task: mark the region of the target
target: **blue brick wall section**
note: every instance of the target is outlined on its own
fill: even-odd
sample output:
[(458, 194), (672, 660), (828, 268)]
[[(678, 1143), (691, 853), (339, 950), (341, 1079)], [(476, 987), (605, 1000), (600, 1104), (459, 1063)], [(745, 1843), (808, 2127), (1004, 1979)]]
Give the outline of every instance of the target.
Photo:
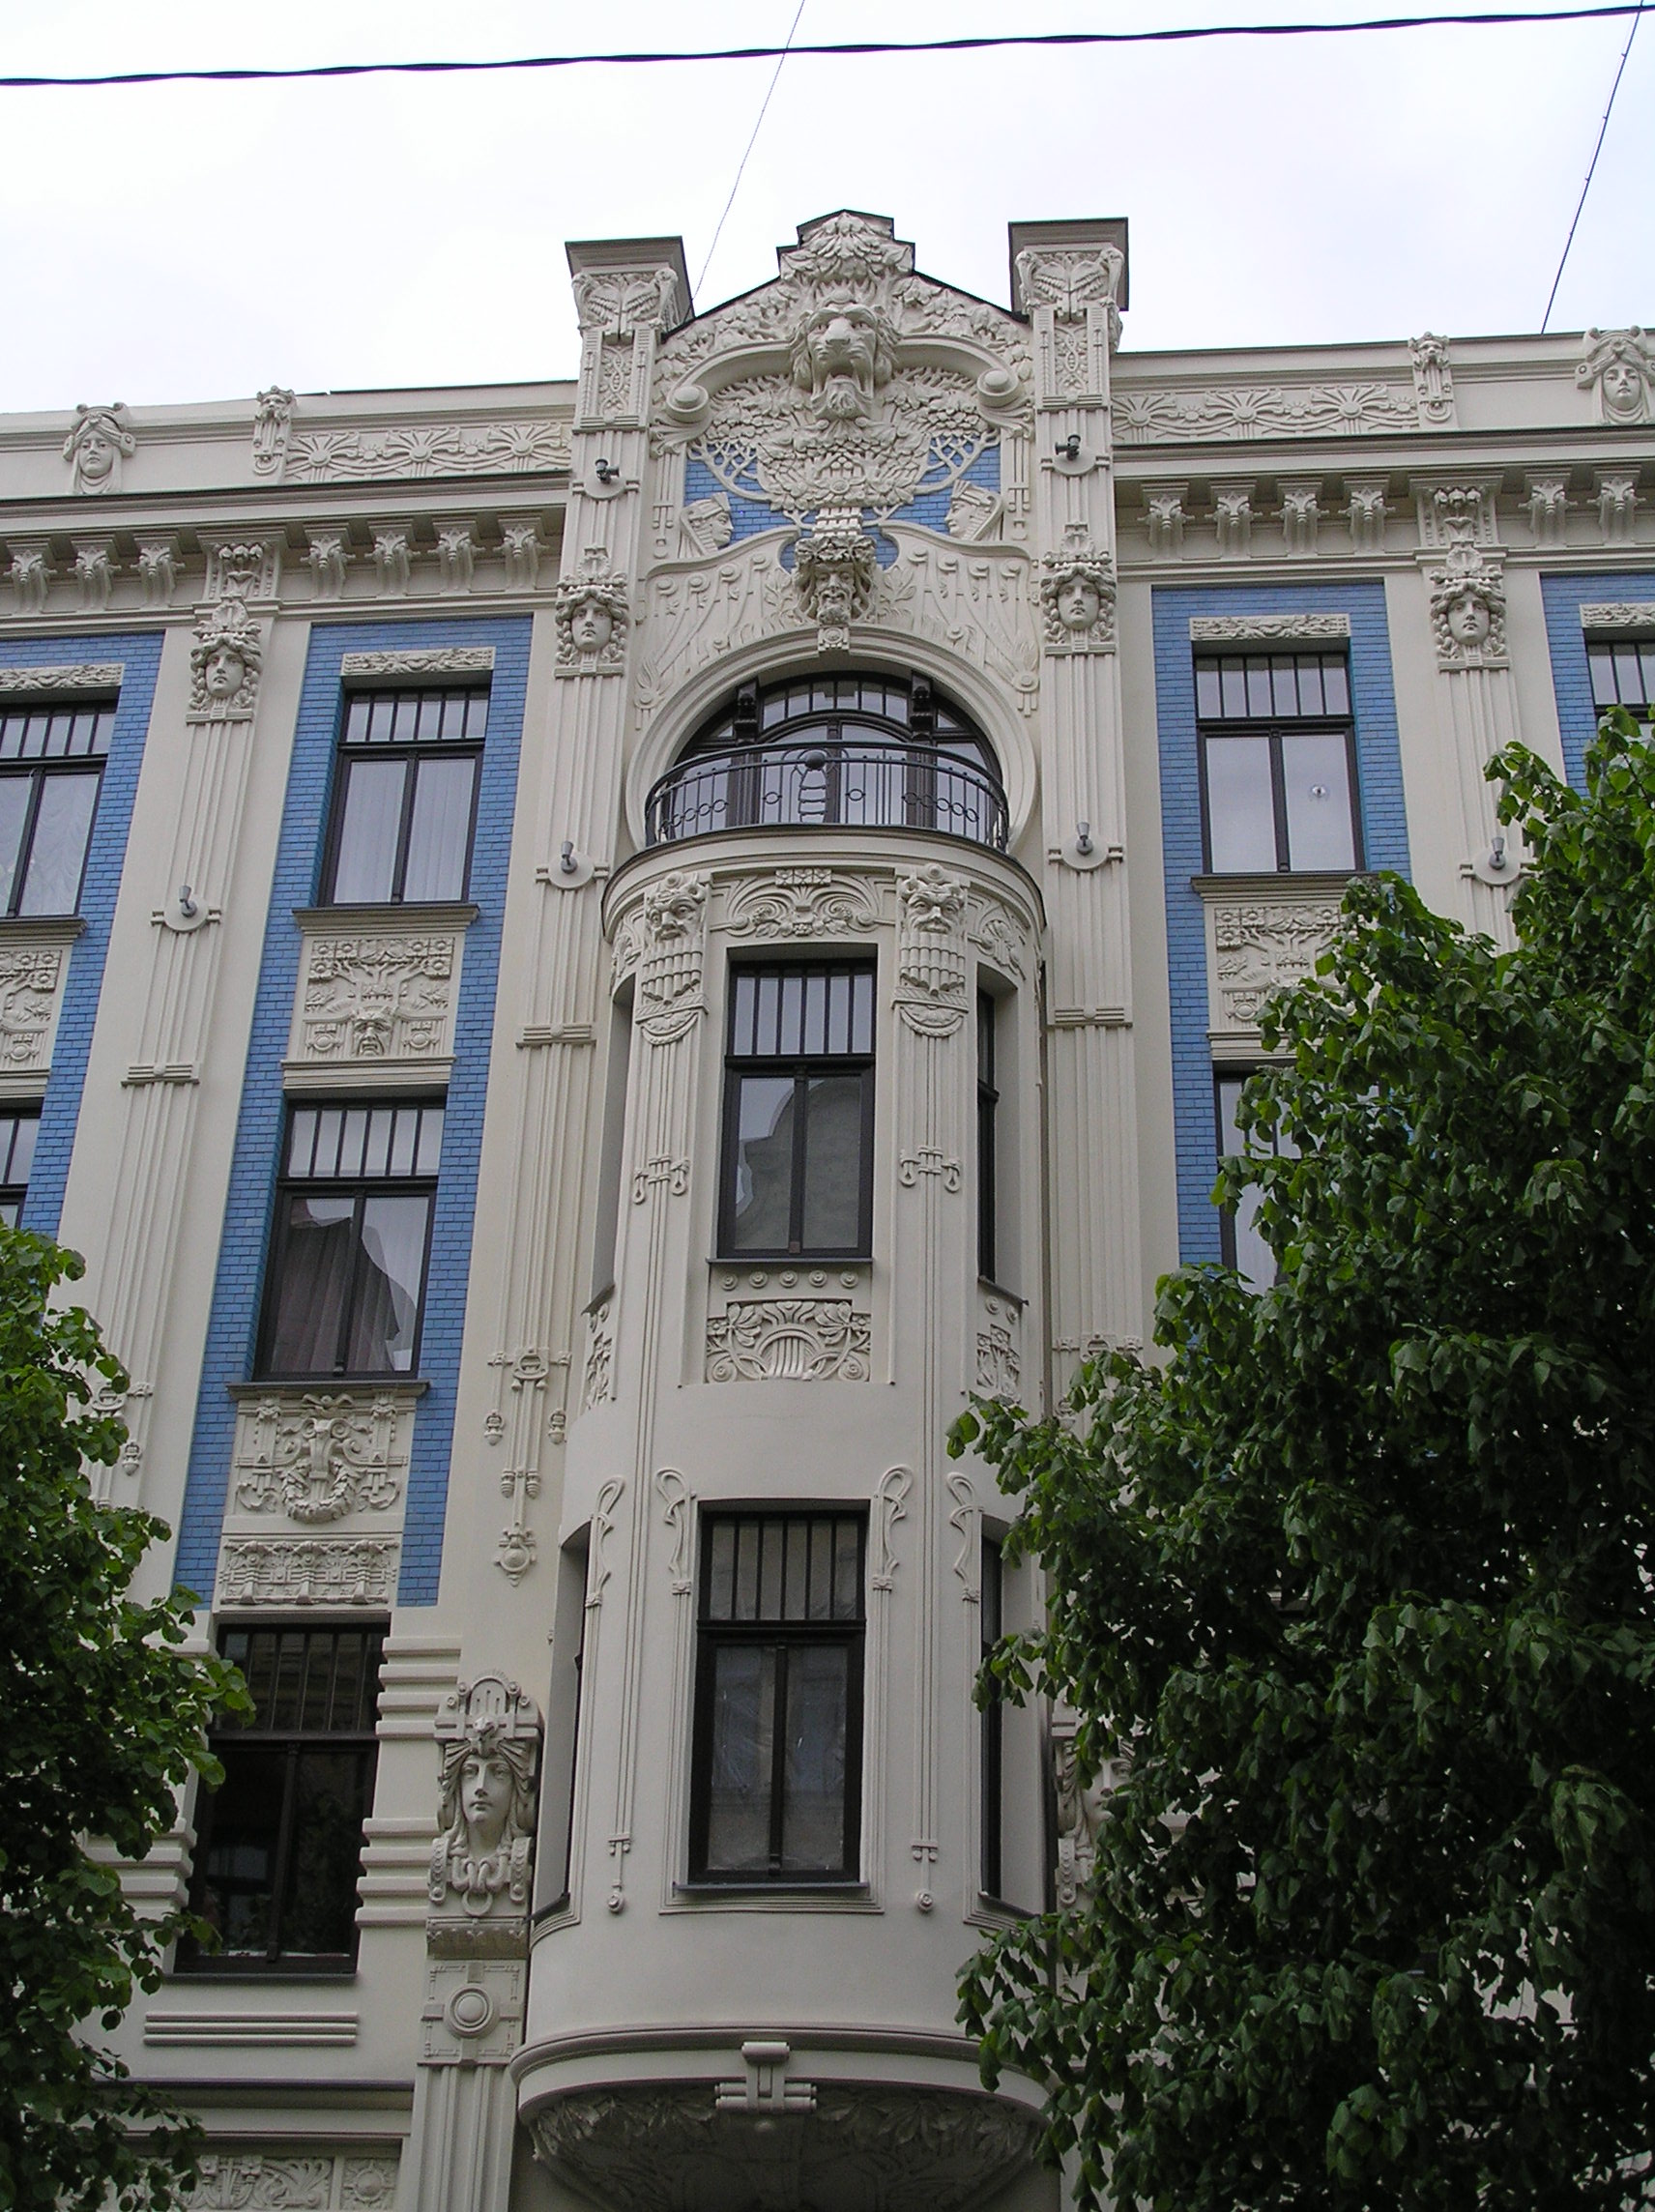
[(1203, 902), (1189, 882), (1203, 867), (1194, 666), (1188, 625), (1192, 617), (1344, 612), (1350, 621), (1350, 665), (1366, 866), (1409, 875), (1407, 824), (1383, 586), (1374, 580), (1334, 586), (1237, 586), (1156, 589), (1152, 596), (1170, 991), (1180, 1255), (1183, 1264), (1221, 1259), (1220, 1216), (1211, 1200), (1217, 1156)]
[(1655, 568), (1637, 571), (1581, 574), (1543, 574), (1541, 581), (1550, 654), (1566, 774), (1571, 785), (1584, 789), (1584, 752), (1596, 730), (1599, 711), (1592, 700), (1584, 633), (1581, 627), (1580, 609), (1582, 604), (1626, 601), (1655, 601)]
[(421, 1338), (421, 1371), (430, 1383), (416, 1415), (398, 1597), (402, 1605), (437, 1602), (452, 1430), (530, 645), (528, 621), (432, 621), (327, 626), (313, 632), (299, 710), (197, 1410), (176, 1567), (178, 1585), (205, 1597), (213, 1586), (234, 1438), (235, 1409), (226, 1386), (251, 1375), (284, 1111), (282, 1076), (302, 940), (291, 912), (316, 896), (336, 743), (344, 653), (492, 645), (495, 656), (470, 892), (480, 913), (467, 932)]
[(121, 661), (124, 676), (90, 843), (80, 904), (85, 930), (73, 945), (21, 1226), (52, 1237), (58, 1231), (122, 869), (163, 641), (160, 631), (8, 641), (0, 649), (0, 667), (18, 668)]

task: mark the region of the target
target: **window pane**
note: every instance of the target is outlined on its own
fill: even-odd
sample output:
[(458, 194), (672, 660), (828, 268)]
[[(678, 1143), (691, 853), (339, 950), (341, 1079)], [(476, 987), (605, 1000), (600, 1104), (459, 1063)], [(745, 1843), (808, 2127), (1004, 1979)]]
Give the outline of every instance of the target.
[(333, 899), (338, 903), (386, 902), (392, 897), (406, 768), (401, 760), (345, 763), (343, 770), (347, 782), (333, 890)]
[(1249, 659), (1247, 666), (1247, 698), (1249, 715), (1256, 717), (1269, 717), (1273, 709), (1270, 664), (1267, 658)]
[(1218, 662), (1214, 660), (1198, 660), (1196, 666), (1197, 697), (1197, 716), (1203, 720), (1219, 718), (1222, 711), (1222, 701)]
[(422, 1110), (420, 1117), (420, 1131), (415, 1170), (420, 1175), (436, 1175), (439, 1168), (445, 1118), (443, 1107), (431, 1107)]
[(293, 1819), (279, 1926), (280, 1951), (285, 1955), (347, 1955), (354, 1949), (354, 1924), (364, 1816), (369, 1808), (375, 1759), (373, 1746), (305, 1749), (298, 1754), (295, 1775)]
[(469, 758), (425, 760), (418, 768), (402, 897), (407, 901), (457, 900), (464, 896), (476, 760)]
[(1286, 735), (1282, 740), (1283, 769), (1289, 830), (1289, 861), (1293, 869), (1348, 870), (1354, 864), (1347, 739), (1341, 734), (1312, 735)]
[(1348, 714), (1350, 707), (1347, 662), (1341, 657), (1324, 656), (1321, 661), (1321, 671), (1325, 697), (1325, 710), (1328, 714)]
[(727, 1620), (733, 1617), (736, 1538), (735, 1527), (729, 1522), (718, 1522), (711, 1532), (709, 1583), (706, 1598), (707, 1617), (716, 1620)]
[(101, 781), (97, 773), (45, 776), (43, 782), (19, 910), (24, 915), (68, 915), (76, 910), (88, 840)]
[(724, 1644), (714, 1649), (710, 1737), (709, 1807), (707, 1859), (709, 1871), (723, 1873), (769, 1873), (775, 1656), (772, 1648)]
[(269, 1365), (276, 1373), (331, 1373), (335, 1369), (355, 1262), (354, 1199), (305, 1196), (287, 1201)]
[(26, 820), (33, 778), (26, 774), (9, 774), (0, 778), (0, 912), (11, 912), (22, 833)]
[(731, 1208), (731, 1244), (735, 1250), (786, 1250), (789, 1240), (795, 1086), (792, 1076), (742, 1076), (736, 1083), (737, 1134), (734, 1203)]
[(849, 1652), (843, 1644), (798, 1644), (789, 1651), (781, 1860), (784, 1873), (845, 1873), (845, 1802)]
[(1238, 656), (1225, 658), (1220, 662), (1222, 712), (1226, 718), (1244, 718), (1247, 712), (1247, 696), (1244, 659)]
[(860, 1562), (860, 1527), (856, 1521), (840, 1520), (835, 1527), (835, 1549), (833, 1609), (834, 1617), (840, 1619), (857, 1619), (861, 1614)]
[(29, 1179), (40, 1124), (38, 1116), (21, 1117), (17, 1122), (6, 1179), (13, 1184), (25, 1184)]
[(1211, 867), (1214, 873), (1274, 871), (1277, 863), (1268, 740), (1263, 737), (1209, 739), (1205, 744)]
[[(1256, 1225), (1263, 1194), (1256, 1187), (1244, 1192), (1232, 1219), (1236, 1269), (1251, 1288), (1262, 1291), (1270, 1287), (1276, 1278), (1276, 1259)], [(1227, 1078), (1218, 1083), (1220, 1156), (1241, 1154), (1256, 1148), (1245, 1145), (1235, 1123), (1235, 1112), (1245, 1077)]]
[(211, 1824), (195, 1909), (222, 1937), (218, 1957), (264, 1953), (268, 1945), (287, 1760), (286, 1748), (278, 1745), (220, 1743), (218, 1748), (225, 1769), (225, 1781), (210, 1800), (203, 1825)]
[(421, 1196), (371, 1196), (364, 1202), (362, 1239), (365, 1260), (346, 1361), (353, 1372), (411, 1372), (417, 1332), (430, 1199)]
[(860, 1231), (862, 1162), (862, 1111), (863, 1080), (859, 1075), (811, 1077), (807, 1084), (807, 1118), (801, 1235), (805, 1250), (845, 1250), (857, 1248)]

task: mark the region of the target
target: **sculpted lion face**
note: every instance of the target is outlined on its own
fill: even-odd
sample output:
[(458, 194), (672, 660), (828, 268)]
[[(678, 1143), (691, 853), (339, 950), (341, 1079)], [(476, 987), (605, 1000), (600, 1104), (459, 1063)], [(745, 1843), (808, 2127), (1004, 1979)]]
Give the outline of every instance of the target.
[(821, 306), (809, 317), (794, 342), (792, 366), (796, 385), (810, 395), (817, 414), (830, 420), (854, 420), (869, 412), (875, 392), (891, 375), (891, 364), (886, 337), (876, 310), (854, 301), (841, 300)]

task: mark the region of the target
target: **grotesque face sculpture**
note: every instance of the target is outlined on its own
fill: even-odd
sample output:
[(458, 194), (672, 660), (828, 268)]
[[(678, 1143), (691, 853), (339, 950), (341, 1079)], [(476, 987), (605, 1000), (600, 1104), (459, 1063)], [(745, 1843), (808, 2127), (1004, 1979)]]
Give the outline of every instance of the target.
[(514, 1785), (511, 1767), (502, 1753), (479, 1748), (468, 1753), (461, 1769), (460, 1805), (470, 1849), (481, 1857), (499, 1849), (510, 1811)]
[(582, 654), (599, 654), (608, 646), (614, 633), (614, 618), (608, 607), (594, 597), (580, 601), (571, 611), (569, 632), (571, 641), (576, 651)]
[(1465, 591), (1449, 602), (1446, 617), (1449, 634), (1458, 645), (1469, 649), (1479, 648), (1486, 644), (1491, 634), (1492, 625), (1490, 610), (1486, 601), (1475, 593)]
[(876, 310), (853, 300), (841, 300), (820, 307), (809, 317), (794, 345), (793, 371), (796, 384), (809, 395), (813, 413), (824, 422), (854, 422), (873, 414), (876, 391), (891, 374), (891, 362)]
[(245, 658), (232, 644), (220, 643), (211, 651), (203, 666), (203, 684), (210, 698), (223, 702), (234, 697), (243, 689), (247, 672)]
[(1073, 574), (1063, 581), (1056, 594), (1055, 608), (1059, 621), (1066, 631), (1077, 634), (1088, 632), (1094, 627), (1101, 610), (1100, 597), (1095, 586), (1085, 575)]

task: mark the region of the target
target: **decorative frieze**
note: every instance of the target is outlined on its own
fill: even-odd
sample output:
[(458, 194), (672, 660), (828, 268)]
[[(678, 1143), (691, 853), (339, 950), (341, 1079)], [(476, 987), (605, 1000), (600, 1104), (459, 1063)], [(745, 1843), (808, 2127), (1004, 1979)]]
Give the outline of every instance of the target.
[(371, 1395), (307, 1393), (299, 1399), (273, 1395), (246, 1402), (239, 1409), (232, 1482), (234, 1505), (246, 1513), (279, 1514), (302, 1526), (327, 1525), (356, 1513), (387, 1514), (400, 1501), (414, 1413), (413, 1397), (387, 1390)]
[(1598, 602), (1582, 604), (1579, 612), (1582, 629), (1589, 633), (1607, 635), (1619, 633), (1655, 634), (1655, 599), (1639, 602)]
[(828, 868), (779, 869), (740, 880), (725, 889), (723, 927), (727, 935), (766, 940), (799, 941), (849, 936), (875, 927), (881, 917), (877, 891), (870, 880), (840, 875)]
[(59, 942), (44, 942), (32, 932), (22, 944), (0, 939), (0, 1095), (15, 1091), (17, 1085), (5, 1079), (44, 1079), (49, 1071), (56, 1030), (71, 955), (69, 940), (74, 925), (59, 925)]
[(1613, 331), (1591, 330), (1586, 334), (1584, 356), (1576, 370), (1576, 384), (1596, 393), (1600, 422), (1614, 425), (1638, 425), (1655, 420), (1655, 340), (1639, 326)]
[(849, 1299), (807, 1296), (776, 1299), (730, 1299), (721, 1314), (710, 1316), (707, 1326), (705, 1378), (708, 1382), (836, 1380), (859, 1382), (868, 1380), (871, 1314), (856, 1310)]
[(182, 2202), (192, 2212), (391, 2212), (396, 2190), (398, 2159), (392, 2153), (364, 2156), (356, 2151), (292, 2153), (239, 2149), (208, 2152), (202, 2157), (195, 2184)]
[(62, 448), (63, 458), (72, 470), (72, 488), (75, 494), (104, 494), (121, 490), (123, 462), (133, 455), (137, 442), (124, 420), (126, 412), (123, 402), (107, 407), (81, 405), (76, 408), (76, 420)]
[(305, 1606), (315, 1604), (388, 1608), (393, 1600), (399, 1541), (394, 1537), (351, 1536), (343, 1537), (226, 1537), (218, 1567), (217, 1601), (218, 1606)]
[(350, 652), (341, 656), (341, 676), (344, 681), (377, 679), (391, 680), (489, 675), (494, 667), (494, 647), (486, 646), (379, 652)]
[(568, 425), (540, 419), (464, 424), (437, 424), (372, 431), (353, 427), (290, 435), (283, 467), (273, 472), (294, 482), (323, 482), (566, 472), (571, 461)]
[(1069, 525), (1060, 548), (1044, 556), (1039, 586), (1046, 650), (1053, 653), (1112, 652), (1116, 642), (1117, 578), (1112, 557), (1092, 543), (1085, 525)]
[(1116, 436), (1121, 445), (1250, 442), (1295, 437), (1340, 438), (1416, 429), (1418, 412), (1413, 391), (1375, 381), (1347, 385), (1315, 385), (1253, 388), (1212, 387), (1194, 390), (1118, 393), (1111, 407)]
[(0, 701), (19, 696), (32, 698), (38, 695), (92, 693), (119, 690), (124, 679), (124, 663), (79, 663), (0, 668)]
[(1189, 618), (1189, 637), (1194, 645), (1229, 645), (1342, 642), (1350, 638), (1350, 616), (1344, 612), (1308, 612)]
[(289, 1068), (360, 1063), (380, 1075), (410, 1066), (421, 1071), (451, 1057), (464, 928), (397, 928), (393, 924), (344, 932), (306, 927), (289, 1052)]

